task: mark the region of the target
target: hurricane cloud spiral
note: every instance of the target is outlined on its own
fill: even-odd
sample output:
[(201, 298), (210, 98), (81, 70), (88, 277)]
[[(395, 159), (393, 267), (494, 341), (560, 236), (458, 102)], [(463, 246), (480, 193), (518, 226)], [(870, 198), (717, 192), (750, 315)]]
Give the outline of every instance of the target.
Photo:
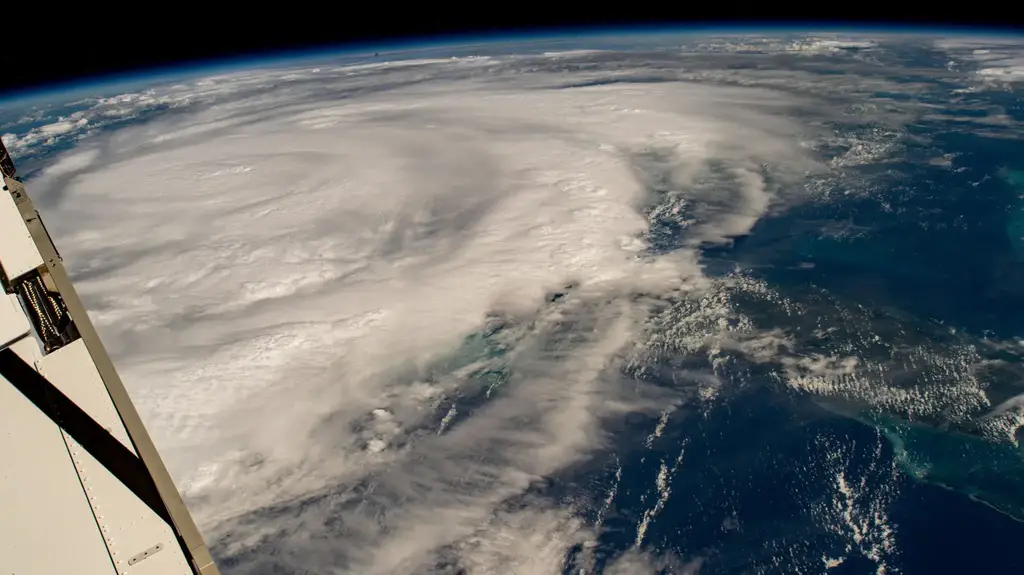
[[(872, 129), (843, 141), (843, 154), (822, 153), (838, 137), (829, 125), (839, 93), (906, 89), (875, 78), (851, 84), (850, 75), (821, 79), (795, 69), (782, 77), (708, 64), (713, 55), (625, 54), (596, 51), (410, 61), (346, 66), (322, 64), (224, 75), (101, 100), (60, 125), (6, 138), (15, 152), (97, 127), (32, 178), (31, 188), (103, 338), (193, 514), (227, 573), (297, 572), (394, 573), (562, 573), (567, 549), (593, 539), (602, 526), (581, 520), (574, 502), (549, 498), (537, 486), (590, 461), (617, 442), (613, 429), (630, 414), (667, 418), (675, 407), (709, 401), (722, 383), (710, 371), (685, 390), (651, 384), (637, 365), (666, 350), (740, 349), (755, 361), (777, 361), (794, 384), (848, 396), (862, 389), (841, 378), (857, 370), (856, 358), (783, 358), (787, 335), (766, 327), (743, 333), (719, 329), (736, 318), (719, 295), (744, 278), (713, 278), (700, 263), (700, 248), (729, 245), (767, 215), (822, 198), (821, 183), (860, 161), (880, 161), (899, 145), (901, 126), (928, 109), (898, 105), (846, 111), (846, 121)], [(700, 558), (656, 557), (641, 547), (608, 566), (608, 572), (698, 571)], [(981, 410), (989, 405), (984, 393), (968, 381), (947, 392)], [(655, 222), (674, 224), (680, 239), (669, 249), (654, 244)], [(843, 44), (811, 44), (782, 56), (805, 59)], [(686, 462), (683, 445), (677, 459), (664, 462), (665, 482)], [(871, 66), (867, 41), (851, 73)], [(701, 302), (681, 321), (678, 302)], [(858, 394), (867, 403), (893, 390)], [(146, 122), (115, 124), (128, 116)]]

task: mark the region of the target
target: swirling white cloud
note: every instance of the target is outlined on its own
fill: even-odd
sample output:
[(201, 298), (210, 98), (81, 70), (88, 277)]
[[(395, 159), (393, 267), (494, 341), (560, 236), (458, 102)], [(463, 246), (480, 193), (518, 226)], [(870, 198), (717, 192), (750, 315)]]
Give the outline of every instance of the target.
[[(723, 72), (715, 83), (681, 82), (564, 86), (572, 77), (541, 62), (589, 54), (549, 55), (513, 66), (498, 58), (424, 61), (351, 67), (326, 66), (221, 76), (97, 101), (84, 111), (6, 140), (13, 150), (30, 149), (52, 138), (159, 109), (148, 121), (84, 139), (30, 182), (102, 336), (203, 531), (221, 556), (234, 558), (229, 572), (249, 573), (272, 562), (314, 570), (328, 564), (353, 573), (420, 572), (450, 553), (471, 572), (560, 573), (566, 547), (591, 536), (570, 508), (530, 495), (531, 484), (583, 460), (604, 444), (603, 423), (628, 411), (659, 412), (659, 391), (626, 379), (618, 368), (646, 326), (651, 296), (706, 289), (695, 246), (746, 233), (769, 209), (801, 199), (801, 188), (770, 188), (763, 177), (767, 165), (779, 182), (831, 168), (813, 149), (827, 129), (795, 120), (791, 110), (827, 112), (818, 100)], [(432, 367), (498, 316), (510, 326), (512, 375), (500, 391), (460, 411), (459, 397), (481, 395), (467, 374), (486, 358), (473, 357), (466, 368), (438, 374)], [(647, 250), (649, 182), (638, 175), (636, 157), (655, 153), (665, 185), (677, 187), (682, 202), (704, 202), (683, 249), (656, 256)], [(685, 187), (711, 162), (723, 164), (737, 186), (729, 197), (686, 196)], [(545, 295), (572, 284), (571, 296), (552, 307)], [(639, 555), (622, 558), (619, 567), (659, 563)], [(816, 44), (829, 53), (846, 45)]]

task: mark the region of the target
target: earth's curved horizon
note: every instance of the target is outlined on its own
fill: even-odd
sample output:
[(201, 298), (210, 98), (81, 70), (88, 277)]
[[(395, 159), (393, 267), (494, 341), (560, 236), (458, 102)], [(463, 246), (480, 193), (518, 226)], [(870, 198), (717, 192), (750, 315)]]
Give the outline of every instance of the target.
[(245, 60), (49, 89), (4, 101), (0, 129), (145, 422), (225, 574), (296, 573), (956, 573), (1024, 570), (1014, 545), (1024, 534), (1024, 457), (1018, 443), (1024, 410), (1024, 37), (881, 32), (701, 31), (508, 39), (466, 47), (422, 46), (379, 55), (309, 53), (290, 59)]

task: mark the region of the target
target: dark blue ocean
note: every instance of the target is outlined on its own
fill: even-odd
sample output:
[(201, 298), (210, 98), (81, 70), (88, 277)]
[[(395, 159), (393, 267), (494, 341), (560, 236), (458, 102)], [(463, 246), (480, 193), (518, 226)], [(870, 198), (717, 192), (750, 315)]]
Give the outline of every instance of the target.
[[(699, 564), (701, 574), (768, 573), (1004, 573), (1024, 571), (1024, 558), (1015, 546), (1024, 536), (1024, 457), (1015, 444), (987, 437), (975, 419), (894, 413), (850, 398), (826, 399), (781, 385), (769, 366), (736, 359), (720, 372), (734, 384), (711, 408), (672, 418), (650, 450), (608, 461), (605, 468), (570, 481), (586, 483), (605, 527), (596, 553), (599, 565), (634, 546), (640, 516), (659, 496), (654, 480), (663, 462), (680, 461), (669, 482), (671, 495), (646, 532), (645, 545), (657, 555), (672, 554), (680, 560), (663, 564), (663, 573), (682, 572)], [(893, 363), (903, 347), (923, 346), (935, 353), (954, 345), (978, 362), (1000, 366), (983, 377), (993, 405), (1024, 392), (1021, 349), (1009, 350), (984, 343), (1016, 338), (1024, 328), (1024, 142), (957, 131), (940, 119), (910, 127), (927, 144), (906, 146), (902, 161), (860, 168), (871, 192), (844, 194), (843, 183), (831, 183), (834, 199), (795, 206), (760, 221), (750, 234), (727, 246), (703, 250), (705, 269), (725, 275), (739, 269), (781, 297), (804, 305), (802, 314), (785, 314), (777, 303), (738, 294), (732, 301), (760, 327), (782, 326), (801, 335), (795, 354), (859, 350), (861, 356)], [(1024, 120), (1024, 102), (1013, 93), (995, 96), (1016, 121)], [(929, 381), (929, 373), (903, 358), (904, 376)], [(658, 422), (645, 419), (634, 424), (648, 433)], [(943, 154), (954, 159), (951, 165), (927, 161)], [(899, 370), (889, 372), (889, 381), (899, 381)], [(665, 225), (665, 238), (671, 243), (672, 226)], [(576, 573), (571, 559), (563, 573)], [(616, 487), (610, 503), (602, 498)]]

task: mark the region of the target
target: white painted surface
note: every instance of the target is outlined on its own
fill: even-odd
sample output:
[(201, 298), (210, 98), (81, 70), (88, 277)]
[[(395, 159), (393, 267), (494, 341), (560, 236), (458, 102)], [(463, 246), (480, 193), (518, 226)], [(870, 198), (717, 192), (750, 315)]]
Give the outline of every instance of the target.
[(0, 377), (0, 514), (0, 573), (20, 575), (43, 575), (64, 574), (87, 575), (112, 575), (115, 571), (58, 427), (4, 378)]
[[(72, 457), (92, 506), (118, 574), (127, 575), (192, 575), (192, 571), (170, 527), (141, 500), (77, 443), (65, 434)], [(157, 544), (162, 544), (162, 549), (134, 565), (128, 564), (131, 558), (151, 548)]]
[(44, 263), (43, 259), (38, 250), (11, 195), (5, 190), (0, 195), (0, 264), (8, 278), (12, 280), (36, 268)]
[(131, 451), (135, 451), (123, 424), (104, 384), (83, 341), (79, 339), (41, 358), (38, 369), (46, 378)]

